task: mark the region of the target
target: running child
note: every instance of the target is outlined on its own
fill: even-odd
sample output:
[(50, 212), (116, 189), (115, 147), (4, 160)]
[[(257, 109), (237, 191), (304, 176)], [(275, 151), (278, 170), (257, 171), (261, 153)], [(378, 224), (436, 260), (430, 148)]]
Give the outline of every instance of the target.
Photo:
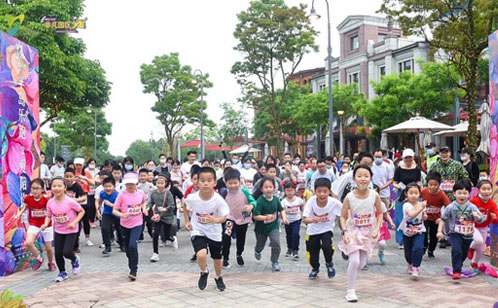
[(138, 241), (142, 231), (143, 218), (142, 214), (147, 215), (148, 211), (146, 207), (146, 196), (142, 191), (137, 189), (138, 177), (136, 173), (128, 172), (123, 178), (123, 184), (125, 185), (126, 189), (119, 194), (114, 204), (112, 213), (116, 216), (120, 217), (120, 224), (124, 242), (124, 246), (128, 260), (128, 266), (130, 270), (128, 277), (131, 281), (136, 281), (139, 257), (138, 250)]
[[(64, 177), (67, 184), (67, 188), (66, 193), (68, 197), (72, 198), (81, 205), (87, 202), (87, 195), (84, 191), (80, 184), (76, 181), (75, 170), (72, 168), (67, 168), (64, 173)], [(81, 231), (81, 226), (78, 230), (78, 239), (75, 243), (74, 250), (75, 253), (80, 253), (79, 244), (79, 239)], [(86, 242), (87, 246), (93, 246), (93, 243), (91, 242), (89, 236), (91, 235), (85, 233)]]
[[(105, 257), (110, 256), (112, 251), (111, 244), (111, 238), (113, 234), (113, 230), (115, 230), (117, 235), (117, 242), (122, 252), (125, 252), (120, 224), (120, 220), (119, 217), (113, 214), (113, 210), (114, 204), (119, 194), (115, 188), (115, 180), (111, 177), (104, 177), (103, 184), (104, 190), (100, 192), (97, 213), (98, 219), (102, 221), (102, 228), (101, 230), (105, 248), (101, 254)], [(102, 204), (103, 206), (103, 210), (101, 214)]]
[(296, 262), (299, 258), (298, 252), (299, 250), (300, 233), (300, 229), (302, 217), (302, 212), (304, 208), (304, 203), (302, 199), (296, 196), (296, 188), (292, 182), (287, 182), (284, 187), (285, 197), (281, 203), (286, 215), (289, 224), (285, 226), (287, 245), (287, 251), (285, 255), (287, 257), (292, 257)]
[(316, 195), (310, 198), (306, 205), (303, 215), (303, 222), (307, 224), (306, 237), (306, 249), (309, 263), (312, 269), (308, 277), (310, 279), (317, 279), (320, 266), (319, 260), (320, 250), (322, 250), (325, 259), (328, 277), (332, 278), (336, 275), (332, 258), (334, 253), (333, 240), (333, 230), (335, 223), (335, 217), (340, 216), (342, 205), (338, 200), (329, 196), (331, 191), (331, 183), (329, 179), (325, 178), (320, 178), (315, 181), (314, 187)]
[(434, 252), (437, 246), (438, 241), (437, 236), (438, 221), (441, 217), (442, 209), (450, 204), (450, 201), (446, 194), (440, 188), (441, 178), (438, 172), (430, 172), (426, 179), (427, 183), (427, 187), (423, 188), (421, 192), (422, 201), (426, 202), (426, 207), (425, 211), (428, 217), (424, 222), (426, 230), (424, 240), (424, 255), (427, 250), (429, 258), (435, 258)]
[(241, 186), (240, 171), (236, 169), (228, 168), (224, 175), (225, 183), (227, 189), (221, 194), (225, 199), (229, 208), (229, 214), (226, 223), (225, 222), (222, 239), (223, 243), (223, 267), (228, 269), (232, 233), (236, 233), (236, 245), (237, 249), (236, 254), (236, 261), (239, 266), (244, 266), (245, 263), (242, 256), (244, 250), (248, 226), (252, 221), (252, 211), (256, 203), (249, 190)]
[(39, 228), (43, 232), (48, 228), (53, 220), (54, 234), (54, 238), (55, 258), (59, 273), (55, 281), (60, 282), (68, 278), (65, 268), (65, 258), (70, 260), (72, 264), (72, 271), (73, 275), (79, 274), (81, 270), (80, 259), (74, 252), (74, 245), (78, 238), (79, 224), (85, 213), (82, 207), (76, 201), (65, 194), (67, 187), (66, 181), (61, 177), (54, 177), (51, 182), (51, 192), (54, 196), (47, 203), (47, 213), (44, 224)]
[[(137, 189), (143, 191), (147, 199), (149, 196), (152, 190), (156, 187), (151, 183), (147, 181), (147, 176), (148, 170), (144, 168), (140, 168), (142, 169), (139, 169), (139, 184), (137, 185)], [(149, 216), (144, 216), (144, 221), (141, 235), (139, 240), (141, 241), (144, 240), (144, 233), (145, 227), (147, 227), (147, 231), (150, 237), (153, 238), (153, 228), (154, 222), (151, 221), (151, 214), (149, 211)]]
[(453, 280), (461, 279), (461, 273), (463, 264), (468, 255), (468, 251), (473, 239), (475, 223), (484, 223), (486, 219), (475, 205), (468, 201), (472, 186), (470, 180), (467, 179), (458, 181), (454, 184), (453, 189), (455, 200), (445, 210), (439, 223), (437, 236), (440, 240), (444, 238), (442, 231), (446, 223), (449, 227), (449, 236), (451, 244), (451, 253), (453, 272)]
[(262, 188), (263, 180), (266, 178), (273, 180), (274, 184), (274, 190), (273, 194), (274, 194), (276, 198), (280, 198), (283, 191), (283, 189), (282, 180), (278, 177), (277, 176), (277, 166), (273, 164), (269, 164), (265, 166), (267, 170), (266, 175), (264, 178), (260, 179), (255, 183), (252, 191), (253, 197), (257, 200), (260, 196), (264, 194)]
[[(209, 275), (209, 271), (207, 267), (207, 259), (208, 249), (214, 264), (216, 274), (215, 281), (217, 291), (224, 291), (226, 287), (223, 281), (222, 272), (222, 223), (226, 222), (226, 217), (229, 213), (228, 205), (220, 195), (214, 192), (214, 188), (216, 184), (216, 172), (210, 167), (202, 167), (199, 171), (199, 191), (188, 196), (185, 201), (187, 211), (184, 212), (186, 228), (190, 233), (198, 265), (201, 271), (198, 282), (198, 286), (200, 290), (206, 289)], [(190, 221), (190, 214), (192, 218)]]
[(39, 233), (41, 233), (47, 253), (48, 261), (48, 267), (50, 271), (55, 271), (54, 256), (54, 251), (52, 245), (53, 237), (53, 229), (51, 221), (49, 223), (47, 227), (44, 231), (41, 231), (41, 227), (44, 223), (47, 215), (47, 203), (49, 199), (44, 194), (44, 181), (38, 177), (31, 182), (31, 193), (25, 197), (22, 208), (20, 210), (14, 217), (16, 221), (29, 209), (29, 214), (28, 219), (29, 227), (27, 231), (26, 246), (36, 259), (35, 264), (32, 269), (36, 271), (40, 268), (44, 261), (42, 256), (34, 244), (37, 238)]
[(382, 213), (382, 208), (379, 194), (372, 189), (369, 189), (372, 179), (372, 172), (369, 166), (364, 164), (358, 164), (353, 171), (352, 176), (357, 188), (348, 193), (344, 200), (341, 213), (341, 227), (343, 234), (343, 240), (338, 245), (341, 251), (348, 255), (349, 263), (347, 271), (348, 281), (348, 288), (346, 296), (346, 300), (350, 302), (358, 302), (355, 290), (355, 284), (358, 270), (363, 269), (366, 264), (367, 260), (372, 255), (373, 249), (377, 243), (380, 227), (382, 223), (382, 214), (375, 219), (375, 213)]
[(169, 238), (171, 233), (173, 224), (175, 221), (175, 213), (176, 207), (173, 195), (172, 194), (169, 189), (165, 189), (170, 186), (170, 180), (168, 176), (160, 173), (157, 177), (156, 182), (157, 189), (151, 191), (150, 195), (147, 201), (148, 208), (151, 214), (151, 220), (154, 224), (153, 229), (154, 229), (153, 240), (153, 254), (150, 260), (151, 262), (155, 262), (159, 261), (159, 237), (164, 228), (165, 239)]
[(273, 272), (280, 271), (280, 266), (278, 262), (281, 249), (280, 244), (280, 235), (278, 223), (278, 214), (280, 213), (284, 224), (290, 224), (287, 220), (285, 212), (278, 198), (274, 195), (275, 191), (275, 180), (268, 177), (259, 180), (261, 189), (263, 194), (257, 199), (257, 203), (253, 210), (253, 217), (255, 221), (255, 231), (256, 237), (255, 256), (256, 260), (261, 260), (261, 253), (265, 246), (268, 237), (270, 239), (272, 270)]
[(491, 181), (484, 179), (478, 182), (477, 186), (479, 193), (478, 197), (474, 197), (469, 201), (476, 206), (483, 215), (485, 221), (482, 223), (476, 223), (472, 242), (469, 249), (468, 258), (472, 261), (470, 266), (474, 269), (478, 269), (480, 258), (482, 257), (486, 244), (487, 233), (490, 223), (497, 224), (498, 222), (498, 211), (496, 203), (491, 198), (493, 189)]
[(423, 246), (425, 229), (424, 220), (427, 219), (427, 214), (425, 213), (426, 203), (419, 201), (421, 190), (417, 183), (409, 183), (405, 189), (404, 194), (408, 200), (403, 205), (403, 217), (398, 229), (399, 230), (403, 231), (404, 255), (408, 265), (407, 272), (412, 275), (413, 280), (417, 280), (419, 275), (419, 270), (424, 252)]

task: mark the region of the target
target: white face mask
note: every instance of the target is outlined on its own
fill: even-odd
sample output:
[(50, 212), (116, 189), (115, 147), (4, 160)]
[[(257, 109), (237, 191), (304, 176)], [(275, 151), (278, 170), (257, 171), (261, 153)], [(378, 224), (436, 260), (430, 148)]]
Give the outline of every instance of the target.
[(89, 164), (91, 165), (88, 165), (89, 169), (93, 169), (91, 170), (95, 169), (95, 166), (97, 165), (93, 164)]
[(479, 192), (479, 196), (482, 200), (487, 202), (490, 198), (491, 197), (485, 197), (481, 194)]
[(166, 162), (166, 159), (160, 159), (160, 163), (163, 164), (167, 163)]

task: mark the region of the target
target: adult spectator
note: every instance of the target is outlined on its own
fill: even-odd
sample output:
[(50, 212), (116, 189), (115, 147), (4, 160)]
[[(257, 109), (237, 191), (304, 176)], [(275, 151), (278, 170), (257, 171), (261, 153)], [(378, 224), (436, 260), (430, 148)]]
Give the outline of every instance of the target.
[(197, 152), (192, 150), (187, 152), (187, 160), (186, 162), (182, 164), (181, 169), (180, 169), (185, 176), (188, 177), (190, 176), (191, 169), (193, 165), (199, 165), (197, 161), (196, 163), (197, 156)]
[(46, 182), (47, 183), (51, 178), (51, 174), (48, 166), (44, 163), (46, 156), (44, 152), (42, 150), (40, 153), (40, 164), (41, 162), (40, 169), (40, 178)]
[(440, 158), (437, 162), (433, 164), (429, 170), (429, 172), (436, 172), (440, 174), (441, 178), (441, 190), (443, 190), (451, 201), (455, 200), (453, 193), (453, 185), (458, 181), (464, 179), (468, 179), (469, 175), (466, 169), (461, 163), (456, 161), (451, 158), (451, 152), (448, 146), (444, 146), (440, 148)]
[(426, 145), (426, 151), (427, 157), (425, 162), (424, 163), (424, 170), (426, 171), (430, 170), (430, 169), (434, 163), (435, 164), (438, 161), (439, 157), (438, 153), (437, 155), (436, 144), (434, 143), (430, 143)]
[(465, 147), (461, 149), (460, 154), (460, 159), (464, 167), (468, 173), (470, 179), (474, 187), (478, 185), (477, 184), (479, 177), (479, 168), (478, 164), (474, 160), (474, 155), (473, 151), (469, 148)]
[(394, 173), (393, 168), (389, 163), (385, 162), (383, 152), (380, 148), (374, 151), (374, 163), (371, 169), (373, 174), (372, 180), (373, 184), (377, 186), (379, 190), (380, 199), (384, 204), (389, 209), (390, 199), (390, 187), (393, 182)]
[(250, 158), (246, 158), (242, 165), (242, 168), (239, 169), (240, 173), (240, 179), (241, 179), (244, 186), (246, 188), (252, 192), (254, 176), (257, 174), (257, 170), (251, 167), (252, 162)]
[(61, 156), (57, 156), (55, 159), (55, 163), (50, 169), (51, 177), (64, 177), (64, 173), (65, 169), (64, 164), (65, 160)]
[(332, 183), (336, 180), (336, 176), (331, 170), (327, 169), (327, 164), (326, 166), (325, 160), (321, 159), (317, 161), (317, 171), (314, 172), (310, 180), (310, 190), (314, 191), (314, 183), (317, 179), (322, 178), (327, 178)]
[(169, 175), (170, 173), (170, 169), (167, 162), (167, 158), (165, 154), (160, 154), (158, 158), (159, 158), (159, 164), (156, 168), (155, 166), (155, 171), (159, 174), (165, 174)]

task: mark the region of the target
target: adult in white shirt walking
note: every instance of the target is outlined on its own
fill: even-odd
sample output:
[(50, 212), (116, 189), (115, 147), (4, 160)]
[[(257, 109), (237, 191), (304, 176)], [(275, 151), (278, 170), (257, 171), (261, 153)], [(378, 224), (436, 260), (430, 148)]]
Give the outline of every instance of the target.
[(327, 166), (324, 159), (319, 159), (317, 162), (317, 171), (314, 172), (310, 180), (309, 184), (312, 191), (314, 191), (314, 183), (317, 179), (322, 178), (327, 178), (332, 183), (336, 180), (336, 176), (331, 169), (327, 169)]
[(199, 165), (199, 164), (196, 160), (197, 156), (197, 152), (192, 150), (187, 152), (187, 162), (183, 163), (180, 169), (183, 174), (187, 177), (191, 176), (190, 175), (190, 172), (193, 165)]
[(385, 204), (386, 208), (389, 208), (390, 194), (390, 186), (393, 182), (394, 172), (392, 166), (385, 162), (384, 159), (383, 153), (381, 149), (377, 149), (374, 153), (374, 163), (371, 168), (373, 175), (372, 180), (373, 184), (378, 186), (379, 190), (380, 200)]

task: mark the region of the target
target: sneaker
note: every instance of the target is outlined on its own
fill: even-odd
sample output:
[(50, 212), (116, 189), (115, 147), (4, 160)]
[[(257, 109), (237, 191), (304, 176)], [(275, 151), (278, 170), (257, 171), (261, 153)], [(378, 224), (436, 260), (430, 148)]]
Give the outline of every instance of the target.
[(228, 269), (230, 267), (229, 263), (227, 259), (223, 259), (223, 268)]
[(173, 246), (169, 243), (167, 242), (169, 241), (164, 241), (163, 243), (162, 241), (162, 245), (165, 247), (168, 247)]
[(318, 278), (318, 276), (319, 270), (312, 270), (308, 276), (308, 278), (313, 280)]
[(344, 260), (348, 260), (349, 258), (349, 256), (345, 254), (345, 253), (341, 251), (341, 255)]
[(136, 281), (137, 273), (133, 272), (130, 272), (128, 276), (129, 280), (132, 281)]
[(461, 273), (453, 273), (452, 278), (453, 280), (457, 280), (461, 279)]
[(219, 278), (215, 278), (216, 289), (218, 292), (222, 292), (224, 291), (226, 287), (223, 281), (223, 277), (221, 275)]
[(256, 260), (259, 260), (257, 261), (261, 260), (261, 252), (258, 252), (256, 250), (254, 255)]
[(245, 263), (241, 255), (237, 255), (237, 264), (240, 266), (244, 266), (245, 264)]
[(37, 259), (35, 263), (35, 264), (32, 269), (34, 270), (32, 271), (36, 271), (40, 268), (44, 261), (44, 259), (40, 257), (40, 258)]
[(119, 248), (121, 252), (127, 253), (126, 252), (126, 250), (124, 246), (120, 246)]
[(294, 261), (298, 261), (299, 259), (298, 251), (293, 251), (293, 259)]
[(383, 251), (379, 251), (378, 253), (379, 259), (382, 265), (385, 265), (386, 264), (386, 260), (385, 255)]
[(362, 269), (362, 271), (367, 271), (368, 270), (368, 266), (366, 263), (365, 265)]
[(357, 295), (356, 297), (356, 293), (354, 289), (349, 289), (351, 290), (347, 290), (346, 299), (349, 302), (357, 302), (358, 300)]
[(76, 260), (73, 262), (72, 263), (72, 272), (74, 275), (78, 275), (80, 272), (81, 271), (80, 258), (79, 256), (76, 256)]
[(282, 269), (281, 268), (278, 262), (273, 262), (272, 265), (272, 271), (274, 272), (278, 272)]
[(92, 229), (96, 229), (96, 225), (95, 222), (89, 222), (90, 226)]
[(159, 255), (157, 253), (153, 253), (152, 257), (150, 259), (151, 262), (157, 262), (161, 259), (159, 259)]
[(49, 262), (48, 265), (49, 271), (54, 271), (56, 270), (56, 266), (53, 262)]
[(412, 270), (412, 275), (411, 273), (413, 280), (418, 280), (419, 274), (419, 269), (417, 267), (413, 267)]
[(399, 250), (403, 250), (404, 249), (404, 245), (403, 244), (399, 244), (398, 247)]
[(111, 243), (111, 245), (118, 246), (119, 246), (119, 243), (115, 240), (114, 239)]
[(56, 276), (55, 282), (61, 282), (67, 279), (68, 278), (68, 274), (65, 272), (60, 272), (57, 277)]
[(285, 254), (285, 257), (288, 257), (292, 255), (292, 250), (290, 249), (289, 248)]
[(103, 249), (101, 248), (105, 248), (105, 244), (101, 244), (100, 243), (99, 248)]
[(190, 262), (196, 262), (197, 258), (195, 253), (190, 260)]
[(474, 269), (478, 270), (479, 268), (478, 263), (471, 262), (471, 268)]
[(435, 258), (434, 252), (429, 251), (428, 253), (428, 257), (431, 258)]
[(335, 277), (336, 272), (335, 271), (334, 266), (332, 261), (331, 263), (327, 264), (326, 264), (328, 276), (328, 278), (332, 278)]
[(74, 251), (75, 255), (76, 253), (80, 253), (81, 252), (80, 249), (75, 249)]
[(102, 256), (105, 257), (109, 257), (111, 255), (111, 251), (110, 249), (106, 249), (102, 251)]
[(92, 243), (90, 239), (87, 239), (86, 242), (86, 246), (94, 246), (93, 241)]
[(470, 260), (472, 260), (474, 256), (475, 249), (471, 248), (469, 248), (467, 258)]
[(412, 274), (413, 272), (413, 267), (410, 263), (407, 268), (407, 272), (408, 274)]
[(174, 240), (172, 243), (173, 249), (176, 249), (174, 250), (178, 249), (178, 240), (176, 236), (173, 236)]
[(206, 289), (209, 275), (209, 271), (205, 272), (201, 272), (200, 275), (198, 282), (198, 286), (200, 290), (202, 290)]

